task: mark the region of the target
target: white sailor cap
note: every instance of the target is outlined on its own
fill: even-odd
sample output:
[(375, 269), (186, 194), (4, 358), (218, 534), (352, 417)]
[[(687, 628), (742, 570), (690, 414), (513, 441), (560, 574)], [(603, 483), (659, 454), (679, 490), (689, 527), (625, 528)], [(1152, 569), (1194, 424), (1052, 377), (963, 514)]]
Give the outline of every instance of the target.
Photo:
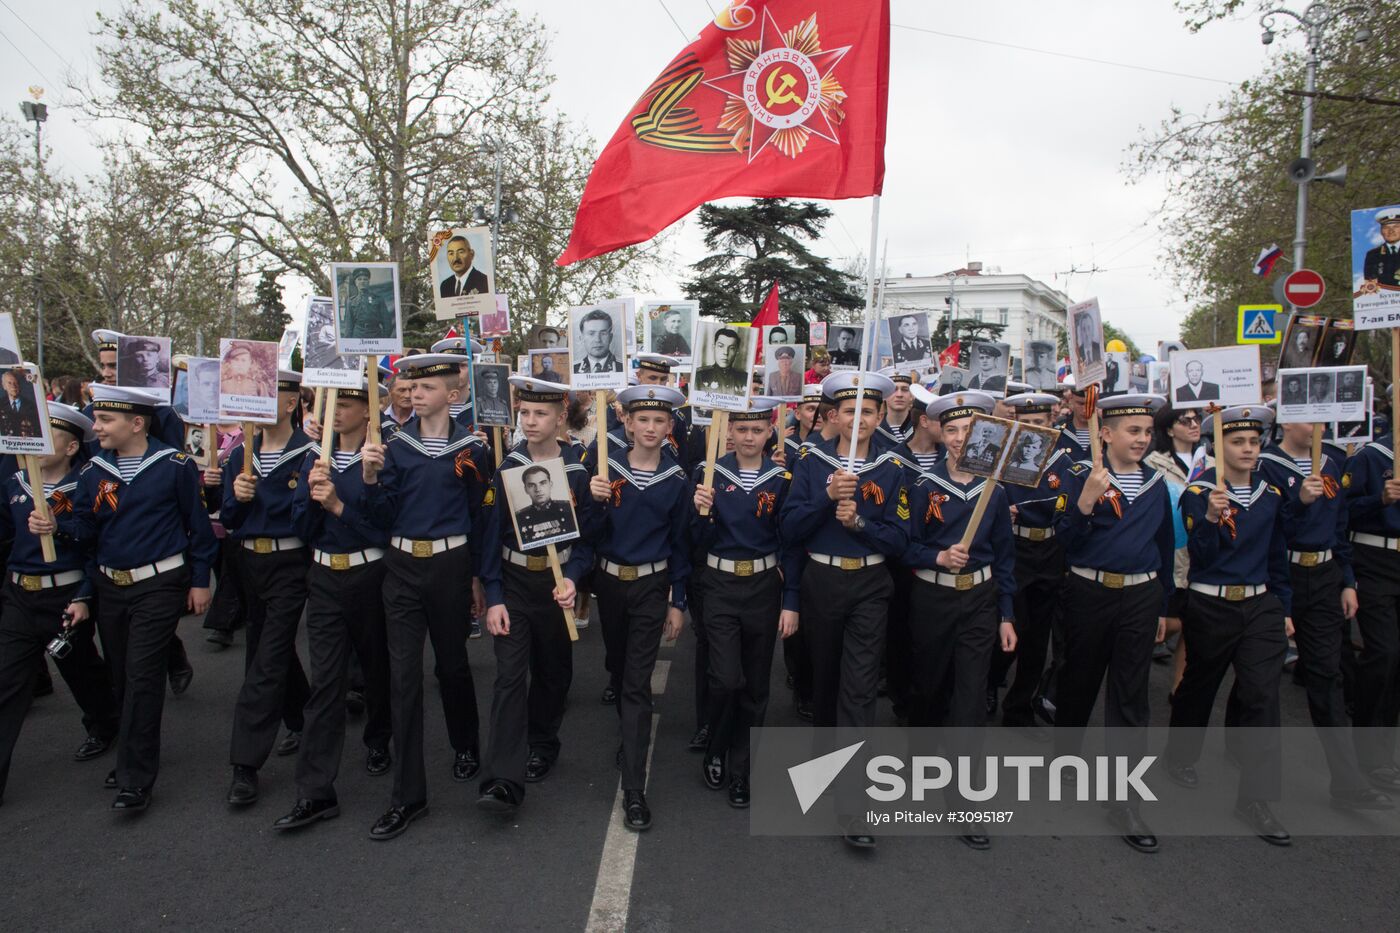
[(925, 410), (928, 404), (937, 398), (937, 395), (922, 385), (916, 384), (912, 384), (910, 388), (911, 395), (914, 397), (916, 404), (920, 410)]
[(822, 397), (822, 385), (819, 383), (805, 383), (803, 389), (802, 398), (804, 402), (813, 401), (820, 401)]
[(1028, 383), (1016, 381), (1008, 380), (1006, 384), (1006, 392), (1007, 396), (1026, 393), (1034, 391), (1034, 388)]
[[(436, 354), (452, 354), (465, 356), (467, 352), (466, 343), (466, 338), (462, 337), (443, 338), (431, 345), (430, 352)], [(485, 346), (477, 341), (471, 340), (471, 353), (473, 357), (485, 352)]]
[(302, 373), (292, 370), (278, 369), (278, 392), (299, 392), (302, 380)]
[(395, 366), (399, 375), (409, 379), (447, 375), (457, 375), (460, 371), (461, 362), (460, 354), (442, 353), (428, 353), (404, 356), (397, 359)]
[(1064, 390), (1077, 395), (1084, 395), (1085, 391), (1077, 387), (1074, 374), (1072, 372), (1066, 374), (1059, 384)]
[(113, 330), (100, 328), (92, 331), (90, 337), (97, 345), (99, 352), (106, 350), (117, 350), (119, 340), (124, 334)]
[(664, 410), (669, 411), (684, 404), (686, 396), (676, 388), (662, 385), (637, 385), (627, 387), (617, 393), (617, 401), (629, 412), (644, 410)]
[(1376, 215), (1376, 221), (1381, 224), (1400, 221), (1400, 208), (1390, 208), (1379, 211)]
[(934, 398), (926, 407), (926, 413), (929, 418), (938, 420), (941, 425), (945, 425), (951, 421), (972, 416), (977, 413), (987, 414), (992, 412), (996, 401), (989, 393), (973, 390), (955, 392)]
[(1208, 435), (1214, 432), (1214, 418), (1220, 418), (1222, 434), (1245, 430), (1251, 430), (1262, 433), (1270, 429), (1275, 419), (1274, 412), (1262, 404), (1257, 405), (1233, 406), (1211, 414), (1207, 416), (1202, 426), (1203, 434)]
[(1152, 394), (1121, 394), (1098, 399), (1096, 406), (1101, 418), (1138, 415), (1152, 416), (1168, 404), (1164, 396)]
[(678, 364), (679, 360), (667, 355), (647, 352), (634, 354), (639, 368), (664, 374), (669, 375), (673, 367)]
[(1052, 412), (1059, 401), (1056, 396), (1047, 393), (1031, 392), (1023, 392), (1009, 395), (1002, 402), (1019, 414), (1032, 414)]
[(512, 375), (508, 380), (511, 387), (516, 390), (517, 400), (524, 402), (561, 402), (566, 399), (571, 389), (567, 384), (548, 381), (524, 375)]
[(749, 398), (748, 407), (745, 411), (733, 411), (728, 414), (728, 419), (731, 424), (737, 421), (769, 421), (774, 410), (783, 404), (782, 400), (778, 398), (765, 396), (758, 396)]
[(165, 403), (163, 398), (151, 392), (136, 388), (93, 383), (89, 386), (93, 399), (93, 411), (113, 411), (150, 416), (154, 414), (156, 407)]
[(84, 442), (92, 442), (95, 438), (92, 419), (73, 406), (58, 402), (48, 402), (48, 408), (51, 427), (68, 431)]
[(864, 384), (864, 396), (873, 400), (878, 404), (895, 391), (895, 383), (888, 377), (875, 372), (841, 371), (827, 376), (821, 383), (822, 394), (836, 402), (856, 398), (862, 379)]

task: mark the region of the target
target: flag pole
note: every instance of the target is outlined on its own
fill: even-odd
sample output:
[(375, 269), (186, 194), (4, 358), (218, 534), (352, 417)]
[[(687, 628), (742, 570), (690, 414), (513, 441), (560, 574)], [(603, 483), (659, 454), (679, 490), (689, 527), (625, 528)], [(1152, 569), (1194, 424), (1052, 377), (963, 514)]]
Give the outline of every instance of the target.
[[(880, 195), (875, 193), (872, 198), (871, 238), (868, 257), (867, 280), (863, 333), (869, 334), (874, 304), (876, 270), (876, 255), (878, 246)], [(854, 473), (857, 448), (857, 441), (865, 388), (864, 379), (864, 369), (858, 377), (855, 412), (847, 461), (847, 469)]]

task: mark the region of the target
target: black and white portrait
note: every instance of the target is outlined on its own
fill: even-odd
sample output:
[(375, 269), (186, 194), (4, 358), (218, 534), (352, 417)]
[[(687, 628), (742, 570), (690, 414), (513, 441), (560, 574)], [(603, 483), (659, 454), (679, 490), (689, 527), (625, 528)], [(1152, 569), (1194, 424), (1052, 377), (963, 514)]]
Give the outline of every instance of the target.
[(206, 426), (201, 424), (190, 424), (185, 427), (184, 452), (202, 463), (208, 459), (210, 440)]
[(1219, 384), (1206, 380), (1206, 369), (1204, 361), (1198, 358), (1186, 359), (1182, 366), (1185, 380), (1178, 385), (1175, 392), (1175, 402), (1180, 403), (1199, 401), (1218, 401), (1220, 397), (1220, 389)]
[(1348, 366), (1351, 362), (1356, 333), (1350, 321), (1330, 319), (1323, 334), (1316, 359), (1316, 365), (1330, 367)]
[(1067, 308), (1067, 317), (1069, 324), (1069, 345), (1072, 369), (1078, 387), (1102, 383), (1105, 377), (1104, 341), (1101, 314), (1097, 299), (1090, 299)]
[(856, 369), (861, 365), (861, 355), (863, 335), (860, 325), (832, 324), (828, 328), (827, 349), (830, 357), (833, 370)]
[(518, 549), (524, 551), (579, 538), (577, 521), (572, 503), (563, 458), (556, 458), (503, 470), (501, 476), (507, 502), (503, 504), (510, 512), (515, 530)]
[(481, 424), (507, 427), (512, 424), (509, 384), (510, 367), (506, 364), (488, 363), (475, 363), (472, 368), (473, 380), (473, 401), (476, 421)]
[(566, 328), (553, 325), (537, 325), (530, 330), (527, 340), (527, 350), (567, 348), (569, 344)]
[(1283, 338), (1278, 365), (1280, 369), (1304, 368), (1313, 365), (1316, 358), (1327, 318), (1295, 314), (1291, 316)]
[(1280, 423), (1329, 423), (1358, 421), (1365, 414), (1368, 397), (1365, 365), (1326, 369), (1310, 368), (1281, 370), (1278, 375), (1280, 390), (1277, 418)]
[(330, 268), (335, 306), (338, 353), (349, 355), (399, 354), (403, 352), (398, 262), (366, 262), (362, 263), (332, 263)]
[(1058, 437), (1054, 429), (1040, 427), (1019, 422), (1009, 442), (1009, 452), (1003, 464), (1000, 476), (1002, 481), (1025, 486), (1035, 486), (1039, 484), (1042, 473), (1054, 452)]
[(1005, 394), (1010, 362), (1009, 345), (1004, 343), (984, 342), (972, 343), (969, 358), (970, 378), (965, 388), (982, 391), (998, 396)]
[(999, 464), (1014, 423), (980, 414), (976, 414), (969, 428), (967, 438), (957, 465), (957, 470), (989, 478), (996, 478)]
[(1124, 351), (1109, 351), (1105, 356), (1105, 377), (1102, 386), (1104, 395), (1122, 394), (1128, 392), (1131, 376), (1130, 355)]
[(170, 348), (170, 337), (134, 336), (124, 335), (118, 338), (117, 385), (126, 387), (146, 389), (169, 400), (171, 385)]
[(217, 422), (219, 418), (219, 396), (220, 362), (219, 358), (187, 357), (185, 363), (185, 368), (179, 372), (179, 382), (185, 389), (183, 411), (177, 396), (176, 411), (184, 419), (191, 422), (204, 424)]
[(531, 376), (547, 381), (564, 384), (570, 384), (569, 356), (567, 349), (535, 349), (528, 352), (528, 364), (528, 371)]
[(909, 312), (887, 318), (884, 323), (886, 327), (891, 349), (891, 364), (906, 371), (910, 368), (925, 368), (929, 366), (932, 358), (929, 317), (926, 312)]
[(752, 327), (739, 327), (711, 320), (697, 320), (692, 343), (695, 350), (694, 363), (694, 376), (691, 383), (691, 399), (693, 404), (732, 410), (743, 405), (750, 393), (753, 377), (755, 350), (754, 342), (758, 334)]
[(488, 226), (435, 231), (430, 242), (429, 263), (434, 280), (433, 300), (435, 317), (440, 320), (491, 313), (495, 312), (494, 291), (494, 265), (491, 244), (491, 231)]
[(1336, 401), (1341, 402), (1361, 402), (1364, 397), (1365, 383), (1364, 376), (1361, 372), (1353, 370), (1346, 370), (1338, 374), (1336, 385)]
[(569, 315), (571, 367), (574, 387), (584, 390), (619, 389), (626, 387), (626, 358), (624, 350), (624, 323), (622, 309), (617, 306), (594, 305), (570, 308)]
[(1307, 404), (1307, 383), (1303, 375), (1294, 373), (1283, 379), (1280, 392), (1281, 404), (1285, 406), (1303, 405)]
[(1038, 391), (1054, 388), (1057, 381), (1057, 371), (1054, 342), (1044, 340), (1033, 340), (1027, 342), (1023, 349), (1024, 359), (1022, 377), (1022, 381)]
[(1308, 399), (1309, 405), (1326, 404), (1335, 400), (1334, 380), (1332, 374), (1316, 372), (1309, 375)]
[(938, 385), (938, 392), (940, 396), (967, 389), (970, 376), (969, 370), (954, 366), (946, 366), (940, 371)]
[(679, 301), (647, 302), (642, 303), (643, 339), (649, 352), (670, 356), (678, 360), (678, 368), (688, 369), (692, 360), (692, 349), (690, 343), (695, 321), (699, 311), (698, 302)]

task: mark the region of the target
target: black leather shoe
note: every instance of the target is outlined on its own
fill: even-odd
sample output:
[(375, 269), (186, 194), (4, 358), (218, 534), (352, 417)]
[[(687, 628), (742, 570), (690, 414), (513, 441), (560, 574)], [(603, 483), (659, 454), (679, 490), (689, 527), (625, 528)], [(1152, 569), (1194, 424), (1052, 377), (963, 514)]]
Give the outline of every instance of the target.
[(117, 790), (117, 781), (114, 769), (104, 777), (103, 785), (105, 789), (113, 790)]
[(624, 826), (628, 829), (634, 831), (642, 831), (650, 828), (652, 820), (650, 811), (643, 792), (636, 790), (624, 791)]
[(617, 690), (610, 684), (603, 689), (601, 694), (600, 701), (602, 705), (616, 705), (619, 701), (619, 696)]
[(297, 752), (300, 748), (301, 734), (298, 730), (294, 732), (288, 732), (284, 738), (278, 743), (274, 750), (275, 754), (280, 757), (288, 756)]
[(176, 696), (179, 696), (186, 692), (192, 681), (194, 674), (192, 667), (187, 667), (170, 671), (168, 675), (171, 692)]
[(747, 779), (737, 776), (731, 778), (728, 791), (728, 801), (730, 806), (739, 809), (745, 809), (750, 806), (751, 798), (750, 788)]
[(387, 749), (368, 749), (366, 756), (366, 772), (373, 776), (381, 776), (388, 772), (392, 764), (392, 759), (390, 753)]
[(1234, 812), (1236, 816), (1248, 825), (1262, 839), (1272, 845), (1283, 847), (1291, 845), (1291, 836), (1278, 821), (1264, 801), (1254, 801), (1237, 805)]
[(340, 813), (337, 799), (321, 800), (299, 799), (289, 813), (276, 820), (272, 826), (272, 830), (281, 831), (301, 827), (322, 820), (327, 820), (337, 817)]
[(1166, 773), (1169, 779), (1180, 786), (1189, 789), (1196, 789), (1199, 784), (1199, 777), (1193, 765), (1170, 765), (1166, 766)]
[(345, 700), (347, 711), (351, 716), (359, 716), (364, 714), (366, 707), (365, 697), (363, 691), (355, 689), (349, 689), (346, 694)]
[(549, 774), (552, 769), (553, 761), (540, 753), (532, 750), (528, 757), (525, 770), (525, 779), (527, 783), (536, 783), (544, 780)]
[(724, 757), (720, 755), (706, 755), (702, 763), (702, 775), (706, 786), (712, 790), (720, 790), (724, 785), (726, 776), (726, 769)]
[(993, 686), (989, 686), (986, 690), (985, 702), (986, 714), (989, 721), (994, 717), (998, 706), (998, 689)]
[(74, 753), (74, 760), (81, 762), (94, 759), (106, 753), (115, 743), (115, 739), (104, 739), (93, 736), (88, 736)]
[(480, 763), (476, 750), (472, 749), (456, 753), (452, 773), (453, 779), (458, 782), (467, 782), (474, 778), (480, 770)]
[(478, 809), (495, 812), (511, 812), (518, 808), (519, 803), (514, 797), (506, 783), (500, 780), (493, 780), (483, 788), (476, 802)]
[(246, 806), (255, 803), (259, 797), (259, 788), (257, 770), (244, 766), (233, 766), (233, 778), (227, 797), (228, 803), (235, 806)]
[(873, 835), (869, 832), (870, 826), (865, 820), (844, 817), (842, 841), (848, 846), (858, 849), (872, 849), (876, 847), (876, 841)]
[(111, 805), (112, 810), (135, 812), (143, 811), (148, 808), (151, 800), (151, 791), (146, 788), (124, 788), (118, 792)]
[(406, 807), (398, 806), (392, 807), (381, 816), (370, 829), (369, 838), (378, 841), (383, 841), (394, 838), (404, 833), (412, 822), (428, 812), (428, 806), (426, 802)]
[(216, 652), (232, 645), (234, 640), (231, 632), (219, 630), (211, 630), (206, 639), (207, 643), (213, 646)]
[(1338, 794), (1333, 794), (1330, 801), (1332, 808), (1340, 810), (1389, 810), (1394, 809), (1393, 801), (1389, 796), (1369, 788), (1362, 788), (1357, 790)]
[(1109, 821), (1122, 833), (1122, 837), (1127, 844), (1138, 851), (1146, 853), (1155, 853), (1159, 846), (1158, 840), (1136, 810), (1128, 807), (1117, 807), (1109, 811)]
[(990, 849), (990, 839), (986, 834), (974, 833), (972, 834), (964, 834), (959, 837), (962, 842), (970, 848), (979, 851)]
[(1046, 724), (1052, 726), (1055, 724), (1055, 708), (1053, 704), (1043, 696), (1035, 696), (1032, 701), (1032, 707), (1034, 714)]
[(1400, 768), (1389, 766), (1375, 769), (1367, 773), (1367, 779), (1373, 787), (1379, 790), (1389, 792), (1400, 792)]
[(708, 724), (701, 726), (693, 735), (688, 744), (688, 749), (692, 751), (703, 751), (708, 747), (710, 736), (710, 729)]

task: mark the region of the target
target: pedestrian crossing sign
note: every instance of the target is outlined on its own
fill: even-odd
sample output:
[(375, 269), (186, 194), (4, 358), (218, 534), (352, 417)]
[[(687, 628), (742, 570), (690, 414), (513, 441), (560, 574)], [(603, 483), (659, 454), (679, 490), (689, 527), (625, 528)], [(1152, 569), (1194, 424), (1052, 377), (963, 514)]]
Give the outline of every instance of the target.
[(1280, 326), (1284, 321), (1282, 305), (1276, 304), (1268, 305), (1241, 305), (1238, 310), (1237, 343), (1244, 344), (1280, 344), (1282, 337), (1282, 332)]

